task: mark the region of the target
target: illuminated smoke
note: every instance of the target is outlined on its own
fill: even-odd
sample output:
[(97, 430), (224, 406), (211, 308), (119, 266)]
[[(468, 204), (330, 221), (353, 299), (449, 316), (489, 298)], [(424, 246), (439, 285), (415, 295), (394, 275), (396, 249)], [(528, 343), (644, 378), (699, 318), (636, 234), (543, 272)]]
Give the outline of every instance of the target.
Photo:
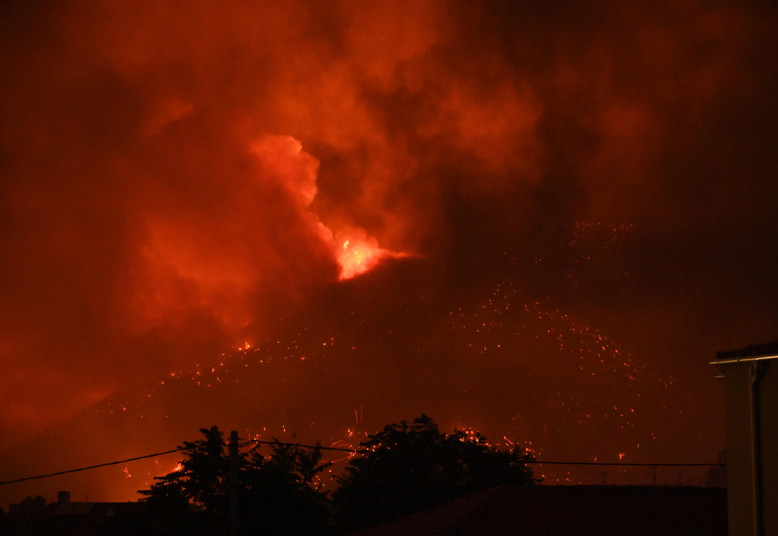
[[(299, 329), (315, 330), (332, 317), (347, 320), (359, 306), (369, 310), (347, 352), (364, 352), (365, 374), (381, 393), (392, 376), (374, 371), (423, 369), (456, 384), (463, 369), (423, 357), (415, 350), (431, 346), (429, 318), (464, 322), (449, 334), (462, 355), (488, 372), (510, 340), (483, 340), (484, 297), (496, 289), (518, 292), (515, 306), (550, 330), (522, 343), (533, 347), (527, 366), (555, 370), (575, 353), (575, 336), (587, 341), (584, 370), (627, 378), (643, 362), (679, 386), (670, 400), (705, 426), (698, 432), (678, 426), (668, 431), (691, 458), (720, 448), (722, 403), (705, 362), (717, 350), (775, 338), (775, 210), (776, 70), (765, 58), (777, 48), (775, 7), (702, 2), (612, 3), (440, 2), (239, 2), (136, 5), (96, 0), (57, 6), (11, 0), (0, 5), (0, 174), (0, 357), (0, 447), (23, 446), (52, 429), (74, 428), (97, 407), (143, 390), (170, 372), (194, 369), (244, 341), (286, 340)], [(163, 450), (206, 423), (183, 422), (177, 431), (165, 426), (165, 415), (204, 403), (195, 396), (168, 400), (144, 416), (159, 426), (130, 422), (115, 435), (141, 437), (153, 427)], [(561, 420), (582, 418), (589, 406), (628, 428), (630, 404), (606, 404), (570, 376), (573, 387)], [(89, 464), (105, 445), (81, 446), (80, 439), (47, 456), (56, 470), (71, 462)], [(505, 416), (499, 396), (452, 420), (474, 428)], [(262, 398), (277, 413), (318, 405), (303, 391)], [(446, 395), (426, 385), (429, 397), (380, 418), (411, 418)], [(484, 389), (509, 392), (499, 366), (484, 376)], [(330, 382), (357, 382), (361, 369), (341, 367)], [(331, 403), (351, 418), (355, 404), (336, 391)], [(380, 329), (408, 314), (405, 334)], [(382, 401), (389, 406), (407, 395), (399, 386)], [(658, 381), (651, 383), (655, 400), (668, 395)], [(394, 356), (382, 343), (402, 337)], [(18, 455), (10, 465), (40, 469)], [(633, 455), (629, 445), (613, 444), (611, 451)]]

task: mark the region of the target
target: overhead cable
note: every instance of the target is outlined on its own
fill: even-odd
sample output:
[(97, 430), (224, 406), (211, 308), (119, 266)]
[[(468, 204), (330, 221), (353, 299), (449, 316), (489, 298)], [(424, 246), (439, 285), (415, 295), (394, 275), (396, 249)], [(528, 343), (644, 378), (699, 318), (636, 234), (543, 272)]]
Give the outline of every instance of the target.
[[(695, 466), (718, 467), (726, 466), (722, 463), (669, 463), (647, 462), (598, 462), (568, 461), (536, 460), (527, 460), (522, 463), (528, 464), (543, 465), (600, 466), (627, 466), (650, 467), (690, 467)], [(180, 446), (175, 449), (114, 461), (83, 467), (4, 481), (0, 481), (0, 486), (33, 480), (46, 478), (84, 471), (166, 455), (186, 450), (187, 446)], [(319, 445), (313, 445), (298, 443), (289, 443), (277, 441), (249, 440), (249, 443), (288, 446), (311, 449), (346, 452), (361, 454), (372, 452), (368, 449), (362, 449), (339, 447), (327, 447)]]
[(167, 451), (144, 455), (131, 458), (98, 464), (84, 467), (66, 470), (45, 474), (32, 476), (6, 481), (0, 482), (0, 486), (32, 480), (42, 479), (67, 474), (95, 469), (108, 466), (131, 462), (143, 459), (156, 457), (173, 453), (183, 450), (182, 446)]

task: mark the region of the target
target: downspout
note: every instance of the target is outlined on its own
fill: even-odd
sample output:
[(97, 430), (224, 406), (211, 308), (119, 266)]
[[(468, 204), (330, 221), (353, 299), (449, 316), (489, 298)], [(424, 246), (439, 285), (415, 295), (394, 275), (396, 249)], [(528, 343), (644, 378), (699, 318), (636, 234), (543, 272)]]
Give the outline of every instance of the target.
[(752, 450), (753, 498), (753, 522), (755, 536), (763, 536), (763, 496), (761, 420), (759, 382), (766, 371), (766, 364), (755, 360), (751, 365), (750, 404), (750, 413), (752, 434), (751, 441)]

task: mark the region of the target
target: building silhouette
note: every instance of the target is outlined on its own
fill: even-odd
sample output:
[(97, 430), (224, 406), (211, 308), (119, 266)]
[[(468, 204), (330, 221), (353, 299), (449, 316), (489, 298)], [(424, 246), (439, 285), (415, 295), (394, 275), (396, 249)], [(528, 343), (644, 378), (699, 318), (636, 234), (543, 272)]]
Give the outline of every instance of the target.
[(770, 343), (717, 353), (717, 358), (709, 364), (720, 367), (721, 373), (718, 377), (725, 381), (726, 413), (726, 450), (729, 530), (731, 535), (756, 536), (778, 535), (778, 360), (778, 341)]

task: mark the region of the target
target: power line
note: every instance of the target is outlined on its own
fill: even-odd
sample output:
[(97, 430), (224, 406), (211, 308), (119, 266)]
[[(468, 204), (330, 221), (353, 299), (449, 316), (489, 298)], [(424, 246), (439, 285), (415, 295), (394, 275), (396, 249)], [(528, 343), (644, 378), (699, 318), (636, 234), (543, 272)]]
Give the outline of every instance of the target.
[[(681, 466), (685, 467), (692, 466), (726, 466), (722, 463), (702, 463), (698, 462), (692, 463), (680, 463), (622, 462), (582, 462), (536, 460), (526, 461), (522, 463), (531, 464), (566, 465), (616, 466), (646, 466), (650, 467), (659, 466)], [(318, 445), (313, 445), (298, 443), (287, 443), (276, 441), (270, 441), (250, 440), (249, 443), (266, 444), (274, 444), (314, 449), (340, 451), (358, 453), (362, 453), (373, 452), (369, 449), (342, 448), (332, 447), (325, 447)]]
[(41, 479), (72, 473), (90, 470), (108, 466), (121, 464), (144, 459), (156, 457), (169, 454), (183, 450), (183, 447), (178, 447), (167, 451), (144, 455), (131, 458), (98, 464), (90, 466), (66, 470), (45, 474), (26, 477), (13, 480), (5, 481), (0, 482), (0, 486), (32, 480)]
[(360, 449), (340, 447), (326, 447), (318, 445), (312, 445), (297, 443), (289, 443), (276, 441), (256, 440), (250, 440), (248, 443), (277, 445), (299, 447), (304, 448), (324, 450), (357, 453), (363, 453), (372, 452), (368, 449)]
[[(632, 466), (655, 467), (691, 467), (695, 466), (716, 467), (722, 467), (726, 465), (722, 463), (685, 463), (609, 462), (556, 461), (548, 460), (531, 460), (522, 463), (542, 465), (599, 466)], [(0, 486), (79, 472), (151, 458), (179, 452), (189, 447), (183, 446), (161, 452), (143, 455), (125, 459), (51, 473), (26, 477), (0, 482)], [(249, 440), (248, 444), (263, 444), (289, 446), (303, 448), (364, 454), (372, 451), (368, 449), (362, 449), (339, 447), (329, 447), (299, 443), (290, 443), (277, 441)]]
[(573, 462), (557, 461), (536, 460), (523, 462), (529, 464), (567, 465), (611, 466), (638, 466), (657, 467), (676, 466), (680, 467), (695, 466), (706, 466), (710, 467), (715, 466), (726, 466), (722, 463), (659, 463), (643, 462), (639, 463), (635, 462)]

